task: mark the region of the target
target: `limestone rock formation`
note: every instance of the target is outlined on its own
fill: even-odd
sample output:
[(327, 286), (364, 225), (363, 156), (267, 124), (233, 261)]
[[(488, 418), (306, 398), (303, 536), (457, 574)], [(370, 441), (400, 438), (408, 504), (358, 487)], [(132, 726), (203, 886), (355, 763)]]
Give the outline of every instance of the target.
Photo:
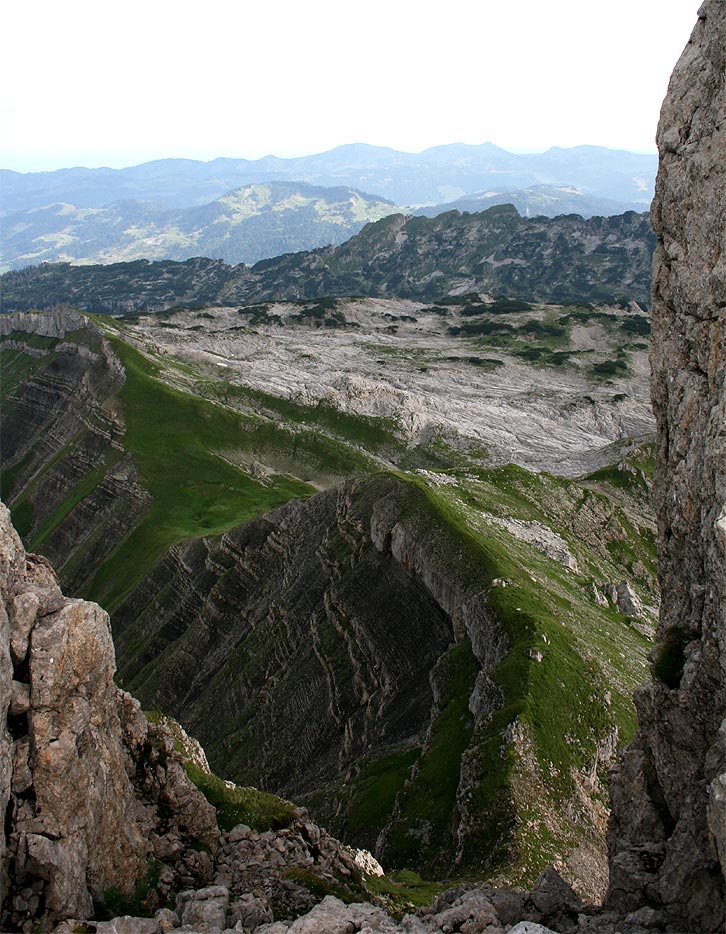
[(26, 554), (4, 504), (0, 504), (0, 697), (2, 701), (0, 736), (0, 805), (6, 820), (0, 843), (0, 895), (2, 899), (2, 929), (47, 929), (50, 924), (65, 917), (90, 918), (94, 901), (101, 903), (112, 888), (129, 897), (144, 881), (155, 861), (167, 865), (169, 887), (203, 883), (211, 874), (218, 833), (214, 811), (187, 778), (167, 731), (148, 725), (136, 701), (114, 685), (115, 658), (108, 615), (97, 605), (64, 597), (46, 559)]
[(672, 931), (722, 931), (726, 922), (726, 416), (724, 323), (726, 318), (726, 1), (708, 0), (702, 5), (694, 32), (674, 72), (661, 115), (658, 138), (661, 161), (651, 219), (658, 237), (654, 262), (653, 304), (652, 393), (658, 428), (657, 467), (654, 488), (658, 518), (662, 606), (654, 658), (654, 680), (636, 693), (639, 729), (613, 781), (608, 905), (622, 912), (650, 908)]
[[(478, 674), (477, 708), (467, 720), (484, 722), (502, 701), (487, 677), (506, 651), (508, 638), (488, 605), (482, 567), (468, 559), (458, 538), (428, 512), (424, 495), (391, 475), (349, 481), (305, 501), (293, 501), (216, 539), (201, 539), (174, 547), (114, 617), (115, 637), (125, 681), (146, 707), (162, 708), (185, 723), (202, 741), (213, 765), (241, 783), (266, 788), (293, 798), (326, 789), (315, 813), (327, 824), (342, 807), (338, 803), (362, 773), (361, 764), (402, 752), (417, 755), (447, 699), (447, 663), (454, 651), (463, 658), (467, 702)], [(457, 843), (462, 847), (479, 828), (464, 795), (470, 776), (463, 768), (457, 800), (448, 801), (449, 810), (459, 809)], [(352, 843), (374, 849), (382, 825), (371, 823), (349, 837)], [(447, 819), (444, 843), (418, 846), (420, 858), (439, 859), (441, 848), (455, 848)]]
[[(4, 470), (4, 496), (14, 509), (13, 486), (27, 489), (27, 500), (20, 513), (14, 513), (16, 525), (26, 541), (44, 528), (42, 549), (64, 581), (65, 592), (78, 593), (119, 540), (124, 539), (149, 509), (151, 498), (139, 482), (137, 468), (122, 443), (125, 427), (116, 397), (126, 378), (122, 363), (101, 331), (88, 318), (69, 308), (59, 306), (46, 314), (28, 313), (0, 316), (0, 337), (4, 351), (17, 351), (3, 354), (3, 396), (0, 441)], [(48, 521), (64, 502), (85, 487), (88, 495), (49, 529)]]

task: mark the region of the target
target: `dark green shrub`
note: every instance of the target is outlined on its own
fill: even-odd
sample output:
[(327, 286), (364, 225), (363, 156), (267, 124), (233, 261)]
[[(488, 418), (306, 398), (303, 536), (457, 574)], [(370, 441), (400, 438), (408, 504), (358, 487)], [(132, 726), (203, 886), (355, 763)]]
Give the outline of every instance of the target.
[(135, 917), (152, 917), (158, 905), (152, 901), (148, 897), (158, 885), (162, 866), (158, 860), (150, 863), (145, 877), (139, 884), (131, 896), (124, 895), (117, 887), (112, 887), (104, 892), (101, 900), (94, 905), (96, 918), (100, 920), (109, 920), (113, 918), (128, 915)]
[(691, 640), (691, 634), (685, 626), (676, 625), (666, 631), (663, 641), (657, 648), (657, 655), (653, 667), (654, 677), (666, 684), (670, 689), (677, 689), (680, 685), (685, 661), (684, 652), (685, 647)]

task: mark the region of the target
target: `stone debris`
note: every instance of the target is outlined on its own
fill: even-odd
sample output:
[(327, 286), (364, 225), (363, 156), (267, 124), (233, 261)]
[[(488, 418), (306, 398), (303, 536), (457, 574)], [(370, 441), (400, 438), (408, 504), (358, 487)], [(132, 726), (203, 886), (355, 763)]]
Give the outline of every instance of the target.
[(526, 521), (513, 518), (503, 518), (487, 514), (486, 519), (504, 528), (515, 537), (522, 541), (534, 546), (548, 557), (574, 572), (579, 572), (577, 561), (570, 551), (567, 543), (560, 535), (536, 520)]
[(608, 582), (597, 585), (593, 584), (595, 602), (599, 605), (605, 607), (611, 604), (617, 608), (620, 613), (633, 619), (641, 620), (645, 615), (645, 610), (642, 602), (629, 582), (625, 580), (617, 584)]
[(310, 821), (304, 808), (299, 808), (295, 819), (289, 827), (276, 831), (258, 832), (242, 824), (223, 835), (216, 860), (215, 884), (225, 887), (233, 897), (242, 897), (252, 892), (267, 905), (272, 905), (276, 916), (296, 915), (311, 908), (316, 900), (304, 883), (314, 878), (320, 886), (344, 890), (349, 882), (347, 894), (352, 898), (363, 891), (360, 886), (361, 877), (354, 850), (342, 844), (323, 829)]

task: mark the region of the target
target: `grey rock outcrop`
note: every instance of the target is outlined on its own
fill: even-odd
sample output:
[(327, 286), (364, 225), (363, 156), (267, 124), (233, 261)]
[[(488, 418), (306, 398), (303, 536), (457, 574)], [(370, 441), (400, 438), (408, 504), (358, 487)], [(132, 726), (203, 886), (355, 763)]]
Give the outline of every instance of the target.
[(636, 693), (639, 729), (613, 780), (608, 906), (622, 913), (650, 911), (671, 931), (723, 931), (726, 923), (726, 410), (724, 333), (726, 292), (726, 1), (708, 0), (702, 5), (694, 32), (674, 72), (662, 110), (658, 138), (661, 161), (651, 219), (658, 237), (654, 263), (652, 326), (652, 394), (658, 428), (657, 463), (654, 491), (658, 520), (662, 605), (654, 657), (654, 680)]
[[(329, 888), (344, 892), (348, 898), (361, 894), (361, 873), (356, 863), (355, 852), (342, 844), (323, 829), (310, 821), (306, 809), (296, 809), (296, 817), (288, 827), (275, 831), (258, 832), (244, 825), (238, 825), (223, 836), (216, 858), (215, 885), (225, 888), (236, 901), (229, 906), (232, 911), (237, 904), (237, 913), (259, 915), (261, 906), (272, 906), (275, 918), (294, 917), (312, 908), (320, 896), (316, 897), (308, 886), (322, 890)], [(257, 898), (256, 904), (247, 904), (251, 895)]]
[(60, 305), (42, 314), (26, 312), (0, 316), (0, 335), (7, 336), (17, 331), (24, 331), (37, 334), (41, 336), (55, 338), (63, 338), (77, 329), (87, 327), (88, 319), (73, 308)]
[(2, 929), (47, 928), (64, 917), (89, 918), (111, 888), (130, 897), (143, 882), (155, 860), (167, 866), (169, 885), (198, 884), (210, 876), (218, 835), (214, 811), (188, 779), (173, 752), (171, 735), (146, 723), (137, 702), (114, 685), (115, 659), (108, 616), (98, 605), (63, 597), (49, 563), (25, 552), (4, 505), (0, 504), (0, 692), (3, 710), (0, 731), (0, 803), (6, 820), (0, 843)]

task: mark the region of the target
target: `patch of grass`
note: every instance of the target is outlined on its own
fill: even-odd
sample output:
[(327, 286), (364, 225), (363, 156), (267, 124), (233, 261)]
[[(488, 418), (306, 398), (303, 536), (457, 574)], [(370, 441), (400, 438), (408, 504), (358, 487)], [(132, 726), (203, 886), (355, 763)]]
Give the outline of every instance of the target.
[[(397, 425), (392, 419), (359, 415), (342, 411), (323, 401), (313, 406), (307, 406), (251, 388), (213, 381), (197, 381), (194, 388), (200, 395), (218, 400), (226, 405), (239, 405), (251, 411), (290, 425), (293, 429), (299, 427), (329, 434), (344, 445), (328, 442), (329, 450), (325, 457), (326, 462), (343, 476), (368, 472), (373, 467), (365, 452), (395, 451), (404, 447), (397, 435)], [(311, 444), (316, 431), (306, 432), (297, 435), (297, 444), (304, 448)], [(280, 434), (276, 426), (261, 427), (250, 424), (248, 434), (252, 431), (259, 433), (269, 429), (270, 434)], [(354, 454), (351, 448), (351, 444), (357, 446)]]
[(490, 371), (498, 368), (504, 366), (504, 362), (496, 358), (486, 358), (474, 356), (464, 357), (448, 356), (444, 358), (447, 362), (464, 363)]
[(375, 896), (398, 921), (404, 913), (413, 912), (416, 908), (428, 906), (451, 883), (423, 880), (419, 874), (411, 870), (397, 870), (382, 876), (365, 876), (365, 885), (368, 892)]
[(54, 512), (46, 520), (33, 536), (29, 546), (33, 549), (39, 549), (47, 539), (79, 503), (93, 492), (103, 480), (110, 469), (121, 459), (122, 455), (118, 450), (112, 448), (105, 461), (85, 475)]
[(496, 314), (504, 314), (531, 311), (533, 306), (528, 302), (517, 299), (501, 298), (495, 298), (494, 302), (486, 304), (486, 308), (489, 313)]
[(587, 476), (586, 480), (594, 483), (605, 484), (615, 488), (627, 491), (636, 491), (649, 492), (649, 484), (647, 476), (640, 470), (619, 464), (605, 467), (598, 470)]
[(32, 333), (28, 333), (21, 331), (13, 331), (6, 335), (0, 335), (0, 344), (10, 341), (15, 341), (29, 347), (46, 351), (51, 350), (59, 343), (59, 338), (50, 337)]
[(22, 539), (26, 540), (33, 523), (33, 504), (27, 499), (22, 499), (11, 507), (11, 512), (12, 520), (16, 530)]
[(239, 824), (245, 824), (258, 832), (283, 829), (290, 826), (294, 818), (295, 805), (276, 796), (253, 788), (235, 786), (231, 788), (221, 779), (214, 775), (203, 771), (188, 761), (185, 768), (190, 779), (204, 795), (217, 812), (217, 819), (221, 829), (227, 831)]
[(603, 361), (593, 364), (588, 369), (590, 375), (596, 379), (603, 379), (608, 380), (617, 376), (626, 375), (628, 372), (628, 366), (626, 361), (623, 356), (618, 356), (617, 358)]
[(468, 322), (463, 323), (459, 326), (453, 326), (448, 328), (448, 332), (453, 336), (471, 337), (501, 335), (513, 335), (516, 329), (511, 325), (504, 322), (490, 320), (482, 318)]
[(9, 467), (3, 468), (0, 472), (0, 499), (6, 502), (11, 497), (14, 485), (17, 478), (32, 462), (34, 455), (34, 451), (32, 447), (16, 463)]
[(44, 367), (54, 359), (56, 353), (52, 352), (43, 357), (35, 357), (17, 350), (5, 349), (0, 354), (0, 388), (4, 397), (3, 404), (7, 405), (7, 396), (29, 379), (36, 371)]
[(634, 314), (621, 319), (619, 323), (621, 331), (628, 335), (649, 336), (651, 329), (649, 320), (646, 316)]
[(357, 777), (352, 780), (354, 790), (349, 803), (346, 807), (344, 820), (341, 826), (341, 835), (353, 837), (374, 833), (383, 826), (393, 810), (398, 792), (402, 789), (414, 763), (419, 755), (419, 748), (414, 748), (388, 755), (366, 766)]
[(276, 507), (296, 496), (308, 496), (312, 491), (308, 485), (290, 477), (276, 476), (266, 484), (261, 484), (214, 452), (240, 448), (240, 440), (253, 425), (240, 415), (167, 386), (157, 378), (158, 367), (122, 341), (110, 338), (126, 369), (126, 380), (119, 394), (127, 427), (124, 445), (131, 454), (154, 501), (149, 513), (117, 550), (100, 567), (91, 584), (89, 597), (111, 609), (128, 594), (167, 548), (183, 539), (218, 533)]
[(428, 743), (417, 760), (415, 773), (398, 796), (396, 817), (388, 830), (385, 851), (386, 863), (396, 868), (447, 863), (453, 846), (453, 818), (459, 781), (459, 762), (471, 739), (474, 721), (467, 707), (478, 668), (469, 641), (465, 639), (448, 650), (437, 663), (431, 675), (440, 688), (439, 713), (432, 725)]

